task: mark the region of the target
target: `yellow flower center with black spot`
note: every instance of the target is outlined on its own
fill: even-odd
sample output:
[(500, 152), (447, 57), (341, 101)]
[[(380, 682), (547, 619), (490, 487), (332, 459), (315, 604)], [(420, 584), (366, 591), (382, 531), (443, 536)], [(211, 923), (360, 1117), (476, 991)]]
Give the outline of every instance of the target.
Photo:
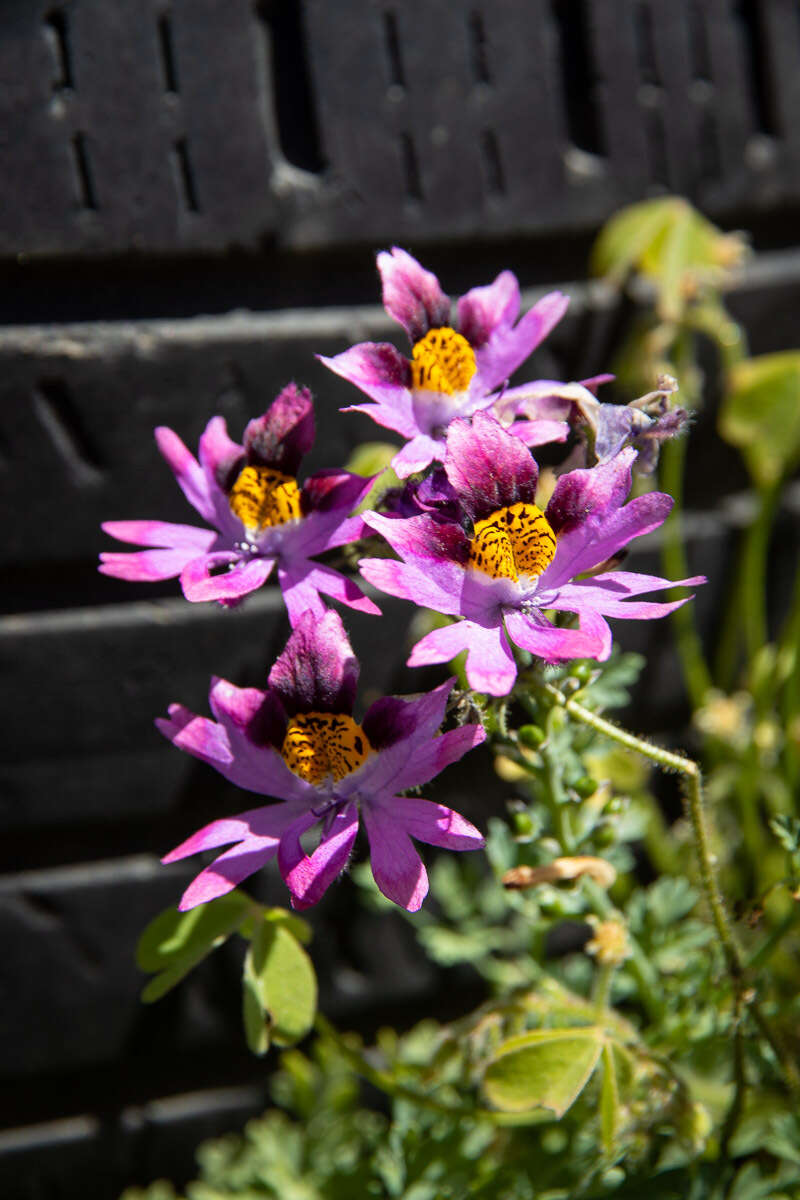
[(296, 714), (288, 723), (281, 750), (281, 756), (293, 772), (315, 786), (320, 784), (330, 775), (337, 782), (361, 766), (373, 749), (361, 728), (349, 715), (310, 712)]
[(259, 531), (270, 526), (283, 524), (302, 515), (299, 487), (295, 479), (272, 468), (248, 465), (242, 469), (229, 493), (229, 504), (232, 511), (242, 522), (245, 528)]
[(508, 578), (516, 581), (521, 574), (540, 575), (552, 561), (556, 548), (556, 537), (543, 512), (535, 504), (519, 502), (513, 505), (499, 509), (488, 517), (475, 523), (473, 536), (470, 543), (468, 564), (493, 578)]
[(413, 346), (411, 368), (412, 384), (415, 389), (428, 390), (453, 395), (467, 389), (477, 369), (474, 350), (465, 337), (448, 326), (431, 330)]

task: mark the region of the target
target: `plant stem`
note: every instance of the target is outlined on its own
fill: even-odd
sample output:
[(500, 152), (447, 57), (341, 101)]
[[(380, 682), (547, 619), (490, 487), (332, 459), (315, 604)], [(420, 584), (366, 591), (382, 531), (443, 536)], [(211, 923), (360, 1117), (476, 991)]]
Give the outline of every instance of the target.
[(701, 881), (733, 986), (737, 1009), (746, 1002), (762, 1034), (775, 1055), (777, 1063), (791, 1092), (796, 1095), (800, 1094), (800, 1074), (795, 1063), (787, 1054), (763, 1013), (754, 994), (746, 994), (743, 958), (731, 926), (717, 880), (703, 800), (702, 778), (699, 766), (693, 760), (656, 746), (632, 734), (588, 709), (573, 699), (561, 696), (562, 703), (569, 714), (615, 742), (639, 753), (662, 768), (679, 772), (686, 779), (688, 811), (700, 868)]
[(596, 1009), (598, 1023), (602, 1022), (602, 1014), (609, 1005), (612, 981), (616, 968), (615, 964), (604, 963), (598, 966), (594, 982), (592, 994), (592, 1001)]
[[(682, 526), (684, 465), (686, 453), (686, 441), (678, 439), (664, 446), (661, 453), (660, 484), (674, 499), (675, 505), (663, 528), (662, 562), (665, 576), (678, 579), (689, 577), (691, 573), (686, 554)], [(713, 683), (709, 668), (706, 663), (695, 621), (693, 606), (686, 604), (672, 613), (671, 618), (675, 629), (677, 649), (682, 662), (684, 676), (693, 707), (699, 707)], [(679, 592), (670, 593), (670, 599), (679, 599)]]
[[(665, 1015), (665, 1006), (660, 992), (657, 974), (649, 959), (629, 930), (628, 938), (632, 956), (626, 966), (636, 980), (639, 997), (648, 1016), (654, 1024), (659, 1024)], [(624, 919), (606, 893), (596, 882), (588, 877), (584, 877), (582, 882), (583, 890), (595, 914), (604, 919)]]

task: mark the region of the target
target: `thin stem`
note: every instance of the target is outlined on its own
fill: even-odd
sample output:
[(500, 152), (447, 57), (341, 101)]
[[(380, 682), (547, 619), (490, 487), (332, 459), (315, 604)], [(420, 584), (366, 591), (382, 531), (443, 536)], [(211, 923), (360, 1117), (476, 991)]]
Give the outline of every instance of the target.
[(632, 734), (586, 708), (573, 699), (565, 699), (565, 708), (571, 715), (617, 743), (641, 754), (662, 768), (679, 772), (686, 778), (688, 807), (700, 869), (702, 883), (722, 948), (731, 973), (737, 976), (741, 974), (742, 966), (739, 950), (736, 944), (717, 881), (714, 867), (715, 859), (711, 850), (702, 794), (702, 779), (699, 766), (691, 759), (666, 750)]
[(594, 982), (592, 994), (592, 1001), (595, 1007), (598, 1022), (602, 1021), (602, 1014), (609, 1005), (612, 981), (616, 968), (616, 964), (605, 963), (598, 966)]
[[(678, 771), (686, 779), (688, 808), (703, 888), (732, 982), (737, 1006), (742, 1003), (746, 991), (742, 955), (733, 933), (717, 880), (703, 800), (702, 778), (699, 766), (691, 759), (663, 749), (635, 736), (589, 710), (573, 699), (561, 696), (561, 701), (570, 715), (617, 743), (641, 754), (664, 769)], [(800, 1074), (795, 1063), (787, 1054), (763, 1013), (754, 995), (748, 995), (748, 1006), (762, 1034), (772, 1049), (787, 1085), (794, 1094), (800, 1093)]]
[(746, 533), (742, 562), (741, 579), (742, 610), (744, 617), (745, 641), (749, 662), (768, 640), (768, 630), (766, 606), (766, 571), (768, 548), (773, 524), (781, 496), (781, 480), (760, 489), (757, 514)]
[[(678, 579), (689, 577), (691, 572), (686, 554), (682, 526), (684, 469), (686, 453), (686, 440), (678, 439), (663, 446), (660, 463), (660, 485), (675, 499), (674, 508), (663, 528), (662, 560), (665, 576)], [(671, 618), (675, 631), (677, 648), (682, 664), (687, 687), (694, 708), (700, 707), (713, 683), (710, 671), (706, 663), (699, 635), (695, 623), (694, 606), (686, 604), (672, 613)], [(677, 590), (671, 598), (680, 598)]]
[[(628, 969), (635, 979), (640, 1000), (651, 1021), (655, 1024), (659, 1024), (665, 1015), (665, 1008), (656, 972), (648, 957), (628, 930), (628, 939), (631, 952), (631, 957), (627, 964)], [(604, 890), (594, 881), (588, 877), (584, 877), (582, 883), (584, 893), (596, 915), (604, 919), (623, 918)]]

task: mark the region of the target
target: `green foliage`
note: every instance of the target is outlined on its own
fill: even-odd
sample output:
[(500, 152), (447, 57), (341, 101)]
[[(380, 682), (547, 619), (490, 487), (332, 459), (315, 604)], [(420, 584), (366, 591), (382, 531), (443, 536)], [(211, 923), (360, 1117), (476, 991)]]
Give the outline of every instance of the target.
[(285, 1046), (301, 1039), (311, 1030), (315, 1015), (317, 994), (316, 977), (309, 957), (285, 923), (266, 920), (257, 924), (245, 958), (243, 981), (243, 1015), (248, 1044), (255, 1054), (265, 1053), (271, 1041)]
[(142, 991), (143, 1002), (154, 1002), (174, 987), (198, 964), (237, 931), (248, 943), (243, 972), (243, 1017), (246, 1040), (253, 1053), (264, 1054), (271, 1044), (288, 1045), (303, 1038), (311, 1029), (316, 1011), (317, 987), (313, 966), (301, 943), (307, 943), (312, 935), (308, 923), (284, 909), (263, 907), (241, 892), (234, 891), (182, 914), (172, 907), (159, 915), (143, 931), (137, 949), (137, 963), (143, 971), (158, 972)]
[(163, 912), (148, 925), (141, 936), (137, 949), (137, 963), (143, 971), (159, 973), (147, 985), (142, 994), (142, 1001), (149, 1003), (159, 999), (179, 982), (214, 949), (223, 944), (232, 933), (241, 927), (249, 913), (250, 905), (244, 894), (233, 892), (228, 895), (184, 913), (172, 908)]
[(492, 1105), (506, 1112), (523, 1112), (537, 1108), (547, 1108), (560, 1118), (570, 1108), (587, 1084), (596, 1067), (605, 1044), (601, 1029), (589, 1027), (579, 1028), (538, 1030), (521, 1035), (502, 1043), (488, 1065), (483, 1080), (483, 1091)]
[(593, 247), (591, 266), (593, 273), (607, 277), (613, 282), (621, 282), (633, 269), (656, 284), (658, 313), (665, 320), (677, 320), (687, 301), (694, 298), (701, 286), (717, 284), (724, 278), (724, 272), (744, 257), (744, 242), (735, 235), (724, 235), (683, 198), (667, 196), (625, 207), (606, 224)]
[(720, 413), (719, 430), (722, 437), (741, 450), (743, 457), (755, 483), (760, 487), (770, 486), (791, 472), (800, 462), (800, 351), (787, 351), (747, 359), (733, 366), (728, 375), (728, 385)]

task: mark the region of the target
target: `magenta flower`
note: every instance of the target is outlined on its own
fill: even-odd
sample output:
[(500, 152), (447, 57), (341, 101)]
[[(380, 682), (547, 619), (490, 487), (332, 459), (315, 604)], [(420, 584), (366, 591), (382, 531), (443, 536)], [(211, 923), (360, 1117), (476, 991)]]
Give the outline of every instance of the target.
[[(352, 406), (344, 411), (364, 411), (378, 423), (410, 440), (391, 462), (401, 479), (443, 458), (446, 428), (455, 417), (467, 417), (492, 405), (509, 377), (551, 331), (565, 312), (569, 299), (558, 291), (547, 294), (519, 320), (520, 294), (517, 280), (509, 270), (501, 273), (490, 286), (473, 288), (457, 301), (457, 327), (451, 326), (451, 304), (435, 277), (403, 250), (396, 248), (379, 254), (376, 261), (382, 278), (384, 308), (405, 330), (412, 343), (412, 360), (407, 359), (390, 343), (361, 343), (334, 357), (319, 360), (366, 393), (374, 403)], [(569, 427), (545, 408), (539, 415), (529, 411), (524, 434), (528, 445), (564, 440)]]
[(325, 610), (321, 592), (360, 612), (381, 613), (354, 582), (312, 558), (324, 551), (353, 541), (365, 531), (362, 519), (348, 517), (372, 485), (372, 481), (341, 470), (321, 470), (300, 485), (295, 477), (301, 460), (313, 444), (315, 432), (310, 392), (290, 384), (281, 392), (263, 416), (247, 424), (242, 446), (229, 439), (224, 418), (212, 417), (199, 441), (199, 463), (172, 429), (160, 426), (155, 432), (157, 445), (190, 503), (213, 529), (149, 520), (104, 522), (104, 531), (121, 540), (151, 548), (135, 553), (101, 553), (101, 573), (127, 580), (154, 581), (179, 576), (183, 592), (189, 601), (215, 600), (232, 605), (265, 582), (275, 566), (292, 626), (307, 609), (321, 616)]
[[(168, 719), (158, 719), (157, 726), (176, 746), (207, 762), (237, 786), (284, 801), (212, 822), (164, 857), (165, 863), (234, 843), (192, 882), (178, 906), (184, 911), (227, 892), (275, 857), (297, 909), (316, 903), (347, 864), (362, 814), (369, 842), (373, 874), (380, 890), (390, 899), (412, 912), (420, 908), (427, 892), (427, 874), (410, 838), (454, 850), (480, 849), (485, 842), (477, 829), (453, 810), (417, 797), (397, 794), (425, 783), (486, 738), (481, 725), (465, 725), (437, 736), (454, 679), (417, 698), (384, 697), (371, 705), (358, 725), (352, 717), (359, 668), (337, 613), (327, 610), (321, 619), (308, 612), (298, 623), (269, 675), (267, 691), (237, 687), (223, 680), (213, 680), (209, 701), (216, 721), (195, 715), (181, 705), (170, 706)], [(310, 856), (305, 853), (299, 839), (315, 825), (320, 829), (319, 844)]]
[[(462, 522), (448, 521), (427, 513), (404, 520), (367, 512), (364, 520), (387, 540), (403, 561), (367, 558), (359, 564), (364, 577), (381, 590), (462, 620), (427, 634), (414, 646), (408, 665), (444, 662), (467, 650), (466, 673), (471, 688), (497, 696), (510, 693), (518, 670), (509, 642), (547, 661), (584, 657), (606, 660), (613, 643), (606, 616), (648, 619), (665, 615), (685, 602), (657, 603), (632, 600), (638, 595), (673, 585), (666, 579), (603, 567), (631, 540), (660, 526), (673, 506), (670, 496), (653, 492), (625, 503), (631, 487), (631, 465), (637, 453), (629, 447), (607, 463), (561, 475), (544, 513), (534, 503), (539, 469), (526, 447), (488, 414), (477, 413), (470, 423), (456, 419), (449, 428), (444, 468), (462, 508)], [(559, 628), (545, 615), (550, 609), (578, 615), (578, 628)], [(703, 576), (677, 581), (681, 587), (705, 582)]]

